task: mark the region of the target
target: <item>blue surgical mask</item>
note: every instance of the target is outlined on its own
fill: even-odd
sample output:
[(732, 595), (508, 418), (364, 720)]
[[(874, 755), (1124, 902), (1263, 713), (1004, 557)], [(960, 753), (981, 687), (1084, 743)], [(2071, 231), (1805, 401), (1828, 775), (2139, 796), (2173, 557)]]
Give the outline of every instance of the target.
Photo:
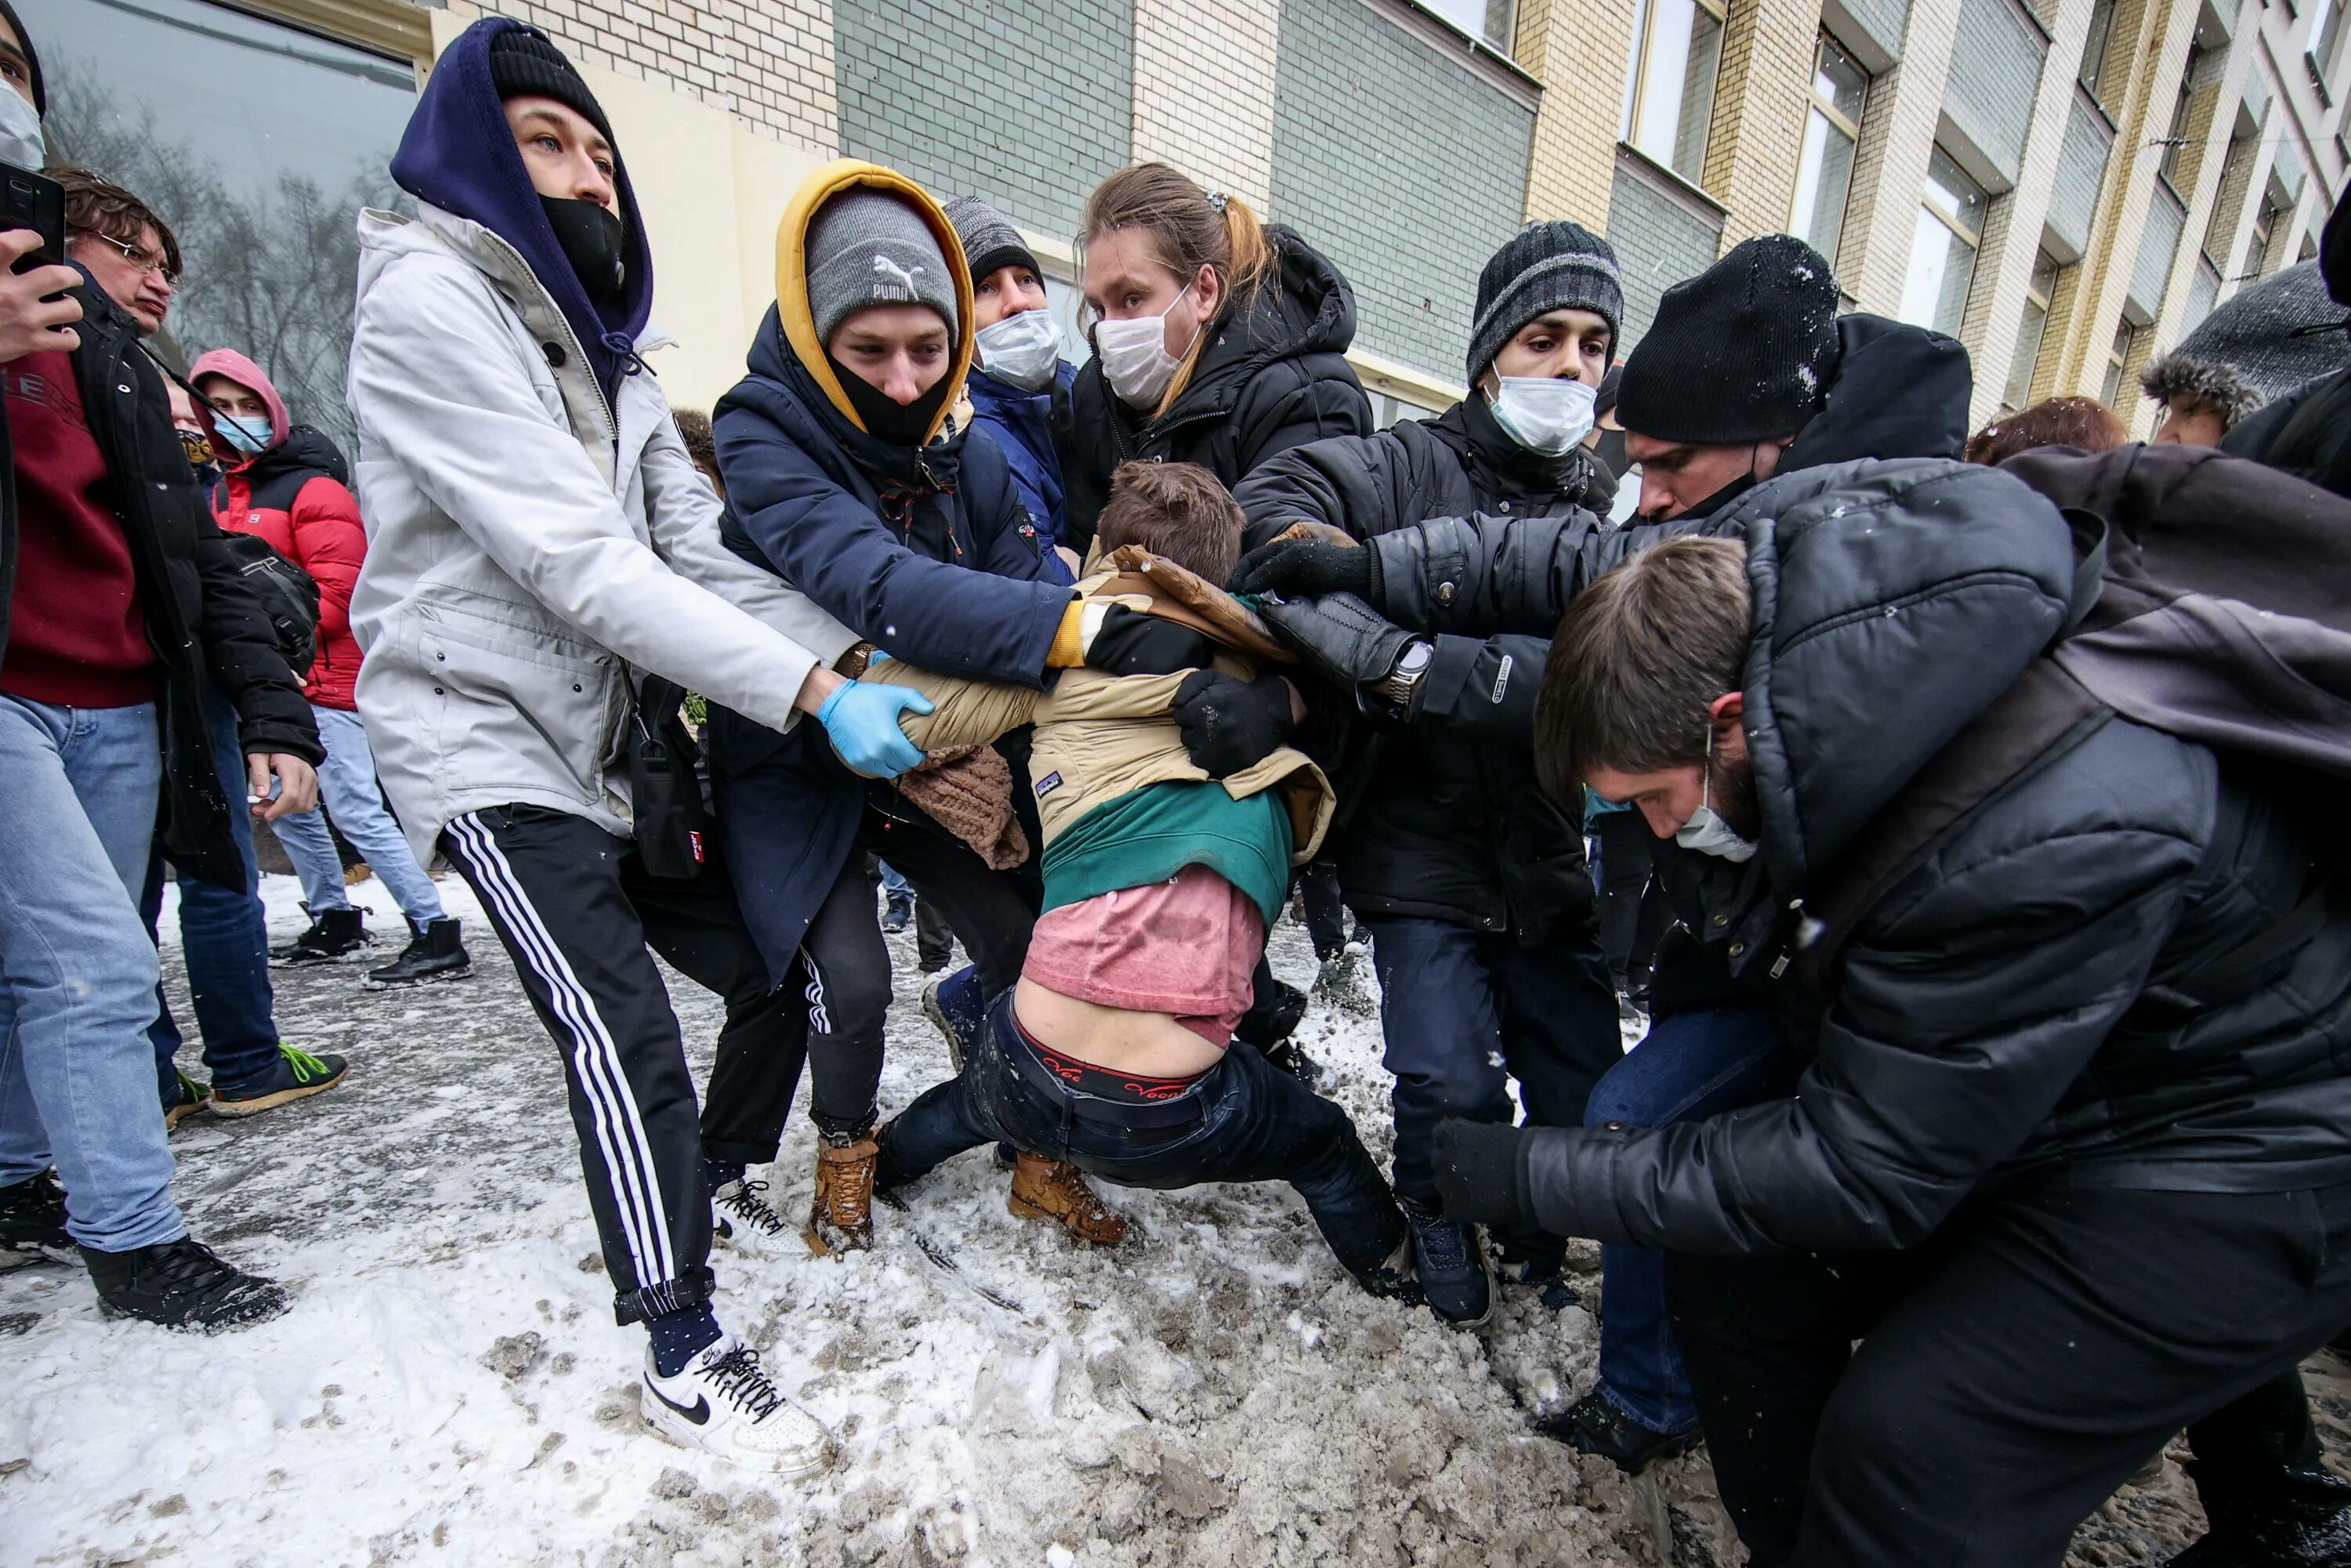
[(213, 416), (215, 430), (229, 445), (248, 455), (259, 455), (271, 445), (272, 425), (268, 415), (231, 415), (215, 410)]
[(1544, 456), (1564, 455), (1587, 434), (1593, 426), (1596, 390), (1580, 382), (1557, 378), (1500, 376), (1489, 403), (1497, 423), (1520, 445)]
[(1682, 848), (1734, 862), (1745, 862), (1756, 853), (1759, 844), (1740, 835), (1727, 821), (1710, 809), (1712, 730), (1709, 726), (1701, 805), (1675, 833), (1675, 841)]

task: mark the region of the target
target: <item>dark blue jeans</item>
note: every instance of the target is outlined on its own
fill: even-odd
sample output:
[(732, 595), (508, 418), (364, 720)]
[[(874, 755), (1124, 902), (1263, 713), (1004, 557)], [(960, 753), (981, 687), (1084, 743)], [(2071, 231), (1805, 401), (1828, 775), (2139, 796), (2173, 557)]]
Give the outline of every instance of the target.
[(1396, 1251), (1405, 1235), (1404, 1217), (1343, 1111), (1268, 1063), (1254, 1048), (1236, 1042), (1193, 1092), (1201, 1104), (1200, 1117), (1168, 1127), (1133, 1128), (1080, 1114), (1070, 1094), (1034, 1081), (1016, 1067), (1011, 1053), (1029, 1051), (1018, 1033), (1008, 991), (993, 1001), (958, 1077), (927, 1091), (882, 1131), (880, 1185), (885, 1189), (913, 1181), (959, 1153), (998, 1140), (1075, 1166), (1113, 1185), (1168, 1191), (1207, 1182), (1287, 1181), (1298, 1191), (1341, 1264), (1358, 1276), (1381, 1266)]
[[(214, 1086), (235, 1092), (266, 1081), (276, 1070), (279, 1045), (268, 967), (268, 944), (246, 797), (246, 766), (232, 707), (216, 694), (207, 693), (206, 709), (214, 741), (215, 762), (246, 873), (246, 889), (241, 894), (187, 876), (180, 877), (179, 920), (193, 1001), (203, 1040), (203, 1059)], [(148, 1031), (156, 1057), (160, 1092), (166, 1103), (178, 1099), (174, 1059), (184, 1040), (159, 985), (156, 1019)], [(141, 914), (151, 937), (156, 935), (162, 894), (163, 862), (160, 852), (152, 857), (141, 901)]]
[[(1657, 1021), (1646, 1040), (1605, 1075), (1590, 1096), (1583, 1124), (1618, 1124), (1648, 1128), (1698, 1119), (1791, 1092), (1802, 1063), (1782, 1041), (1771, 1014), (1765, 1011), (1719, 1009), (1680, 1014)], [(1654, 1430), (1676, 1434), (1697, 1426), (1698, 1416), (1664, 1303), (1664, 1254), (1648, 1249), (1604, 1246), (1598, 1391), (1618, 1409)]]
[[(1447, 1116), (1505, 1124), (1515, 1119), (1508, 1084), (1517, 1080), (1528, 1125), (1570, 1127), (1582, 1124), (1587, 1098), (1599, 1080), (1623, 1059), (1617, 1005), (1597, 947), (1590, 942), (1527, 947), (1512, 937), (1424, 918), (1384, 917), (1367, 920), (1381, 990), (1385, 1068), (1394, 1075), (1395, 1186), (1399, 1196), (1435, 1208), (1438, 1201), (1433, 1173), (1433, 1134), (1437, 1123)], [(1564, 1242), (1506, 1237), (1507, 1240), (1556, 1252)]]

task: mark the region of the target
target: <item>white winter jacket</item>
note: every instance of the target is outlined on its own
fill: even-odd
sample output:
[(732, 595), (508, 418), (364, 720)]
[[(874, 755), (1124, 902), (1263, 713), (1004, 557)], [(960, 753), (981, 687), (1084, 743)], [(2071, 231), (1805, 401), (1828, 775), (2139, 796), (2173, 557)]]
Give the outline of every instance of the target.
[[(381, 781), (421, 863), (428, 863), (443, 827), (465, 811), (509, 803), (538, 804), (584, 817), (625, 838), (632, 829), (618, 747), (632, 702), (632, 666), (669, 678), (779, 731), (799, 718), (791, 702), (814, 664), (833, 661), (857, 639), (788, 583), (735, 556), (719, 538), (720, 503), (688, 455), (654, 375), (622, 375), (609, 403), (569, 322), (515, 248), (482, 226), (426, 204), (418, 221), (371, 209), (360, 214), (360, 259), (347, 399), (358, 430), (357, 487), (370, 543), (350, 612), (365, 655), (356, 690)], [(650, 331), (637, 342), (641, 353), (669, 340)]]

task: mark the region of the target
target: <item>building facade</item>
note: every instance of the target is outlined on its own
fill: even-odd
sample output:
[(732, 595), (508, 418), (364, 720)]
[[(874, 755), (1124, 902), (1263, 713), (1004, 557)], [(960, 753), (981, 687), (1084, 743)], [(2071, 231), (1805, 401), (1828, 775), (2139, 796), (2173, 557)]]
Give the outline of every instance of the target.
[(1646, 326), (1661, 291), (1750, 234), (1789, 228), (1831, 256), (1851, 305), (1952, 331), (1976, 360), (1976, 421), (2057, 392), (2105, 396), (2140, 431), (2137, 370), (2246, 281), (2308, 256), (2346, 173), (2344, 0), (18, 0), (56, 80), (55, 151), (141, 188), (184, 232), (192, 272), (176, 333), (191, 346), (268, 346), (329, 429), (340, 419), (337, 331), (348, 317), (350, 211), (397, 199), (383, 172), (407, 102), (439, 47), (486, 10), (535, 22), (570, 51), (609, 108), (654, 241), (658, 319), (680, 341), (654, 361), (678, 403), (706, 405), (730, 384), (773, 292), (772, 225), (804, 172), (843, 153), (893, 163), (945, 194), (984, 195), (1020, 223), (1051, 272), (1057, 314), (1074, 328), (1074, 237), (1088, 193), (1124, 162), (1163, 158), (1301, 231), (1345, 271), (1358, 297), (1357, 366), (1389, 418), (1458, 397), (1479, 266), (1523, 220), (1570, 216), (1609, 235), (1625, 270), (1628, 347)]

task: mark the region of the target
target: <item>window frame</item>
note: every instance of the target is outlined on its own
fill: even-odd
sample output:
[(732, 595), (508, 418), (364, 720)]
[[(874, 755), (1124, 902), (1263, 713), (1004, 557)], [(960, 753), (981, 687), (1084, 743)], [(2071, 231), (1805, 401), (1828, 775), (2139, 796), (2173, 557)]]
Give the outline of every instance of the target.
[(2126, 317), (2119, 321), (2109, 346), (2106, 371), (2101, 399), (2111, 410), (2122, 390), (2122, 381), (2131, 355), (2135, 350), (2141, 328)]
[[(1719, 90), (1722, 42), (1729, 22), (1729, 0), (1635, 0), (1632, 39), (1619, 121), (1619, 141), (1701, 190), (1708, 141), (1710, 138), (1715, 101)], [(1643, 145), (1636, 136), (1646, 103), (1660, 10), (1667, 4), (1687, 4), (1693, 9), (1693, 25), (1699, 15), (1711, 19), (1717, 29), (1712, 71), (1706, 85), (1704, 117), (1698, 128), (1696, 169), (1685, 169), (1676, 161), (1682, 138), (1679, 127), (1687, 119), (1690, 84), (1685, 69), (1681, 103), (1673, 146), (1661, 152)]]
[[(2038, 248), (2026, 282), (2026, 301), (2002, 398), (2003, 406), (2011, 411), (2028, 405), (2043, 353), (2047, 344), (2047, 325), (2055, 295), (2066, 267), (2044, 246)], [(2025, 338), (2024, 322), (2032, 322), (2032, 351), (2028, 360), (2022, 352)], [(2022, 371), (2021, 388), (2018, 371)]]
[[(1792, 193), (1789, 227), (1792, 234), (1805, 217), (1801, 198), (1806, 183), (1805, 168), (1812, 150), (1812, 118), (1817, 114), (1833, 132), (1844, 134), (1854, 147), (1854, 159), (1848, 162), (1844, 200), (1840, 203), (1831, 246), (1820, 246), (1809, 235), (1800, 235), (1834, 266), (1852, 193), (1852, 175), (1875, 78), (1857, 55), (1823, 28), (1817, 35), (1813, 74), (1808, 84), (1808, 102), (1802, 132), (1795, 192)], [(1824, 97), (1820, 87), (1825, 53), (1833, 48), (1862, 79), (1862, 99), (1859, 114), (1849, 117), (1837, 108), (1832, 97)], [(1813, 190), (1817, 201), (1818, 172), (1814, 171)]]

